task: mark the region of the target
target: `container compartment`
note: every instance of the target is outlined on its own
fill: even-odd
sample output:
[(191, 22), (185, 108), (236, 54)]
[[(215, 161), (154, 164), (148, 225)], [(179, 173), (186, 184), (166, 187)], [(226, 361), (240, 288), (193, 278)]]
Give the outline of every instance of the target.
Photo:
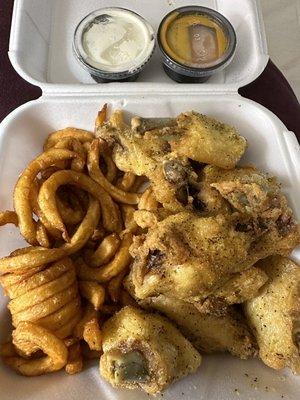
[[(50, 132), (66, 126), (73, 126), (92, 130), (96, 113), (106, 100), (111, 108), (123, 108), (128, 115), (155, 116), (174, 116), (183, 111), (192, 109), (212, 116), (237, 127), (249, 142), (249, 148), (241, 163), (246, 164), (252, 163), (278, 177), (299, 220), (300, 217), (299, 201), (300, 195), (300, 148), (294, 144), (295, 138), (274, 115), (262, 107), (237, 95), (218, 96), (214, 95), (182, 97), (170, 96), (151, 97), (129, 96), (123, 99), (119, 97), (84, 96), (75, 97), (59, 96), (27, 103), (15, 111), (0, 125), (0, 199), (1, 209), (11, 209), (13, 189), (19, 174), (29, 161), (42, 151), (42, 143)], [(299, 388), (299, 380), (288, 371), (280, 372), (273, 371), (256, 360), (243, 361), (227, 355), (204, 356), (203, 363), (197, 373), (173, 385), (164, 395), (163, 399), (208, 400), (232, 400), (239, 393), (240, 400), (253, 399), (275, 400), (280, 399), (282, 395), (290, 400), (298, 400)], [(18, 376), (12, 371), (0, 364), (0, 376), (1, 398), (8, 400), (24, 399), (39, 400), (42, 392), (50, 399), (59, 400), (64, 398), (92, 400), (96, 398), (115, 400), (147, 400), (148, 396), (139, 391), (127, 391), (115, 390), (99, 376), (97, 362), (85, 367), (84, 372), (74, 376), (67, 376), (63, 372), (30, 379)], [(26, 245), (14, 227), (9, 225), (0, 229), (0, 256), (4, 256), (12, 249)], [(5, 306), (6, 301), (2, 295), (0, 301), (1, 334), (0, 341), (5, 338), (5, 328), (9, 332), (9, 313)], [(292, 255), (300, 262), (300, 250)], [(253, 380), (258, 376), (258, 382)]]
[[(16, 0), (14, 20), (10, 45), (9, 56), (17, 72), (26, 79), (40, 86), (46, 86), (49, 91), (48, 84), (59, 84), (76, 85), (81, 83), (95, 85), (89, 74), (84, 71), (74, 58), (72, 51), (73, 32), (79, 21), (91, 11), (108, 6), (107, 0), (91, 0), (87, 2), (79, 0), (67, 0), (63, 1), (55, 0)], [(208, 87), (220, 85), (233, 86), (237, 88), (253, 80), (262, 72), (268, 59), (263, 28), (256, 0), (203, 0), (195, 2), (199, 5), (215, 9), (226, 16), (235, 28), (238, 42), (236, 55), (230, 66), (209, 80), (204, 86)], [(175, 8), (191, 4), (188, 0), (133, 0), (129, 2), (125, 0), (112, 0), (108, 5), (129, 8), (143, 16), (156, 30), (163, 16)], [(129, 83), (125, 86), (136, 90), (147, 85), (167, 89), (171, 87), (180, 90), (185, 90), (167, 77), (163, 70), (158, 49), (156, 49), (154, 56), (141, 75), (136, 84)], [(101, 91), (110, 90), (104, 85), (98, 85), (97, 90)]]

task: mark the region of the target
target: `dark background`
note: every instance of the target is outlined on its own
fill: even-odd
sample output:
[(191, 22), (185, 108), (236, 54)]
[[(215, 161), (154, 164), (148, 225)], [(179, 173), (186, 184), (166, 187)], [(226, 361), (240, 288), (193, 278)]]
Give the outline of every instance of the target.
[[(281, 119), (288, 129), (295, 132), (300, 142), (300, 106), (298, 101), (290, 86), (282, 74), (270, 60), (265, 70), (257, 80), (250, 84), (240, 89), (239, 93), (243, 96), (253, 100), (263, 105), (273, 112)], [(30, 100), (40, 97), (41, 93), (40, 88), (33, 86), (22, 79), (18, 75), (13, 69), (9, 61), (7, 53), (8, 48), (13, 0), (0, 0), (0, 121), (10, 112), (20, 105)]]

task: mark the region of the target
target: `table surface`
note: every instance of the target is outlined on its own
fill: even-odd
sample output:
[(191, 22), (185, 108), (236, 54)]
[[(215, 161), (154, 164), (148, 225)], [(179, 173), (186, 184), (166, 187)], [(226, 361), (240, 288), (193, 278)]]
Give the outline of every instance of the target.
[[(271, 60), (262, 74), (255, 81), (239, 90), (240, 94), (261, 104), (276, 114), (281, 119), (288, 129), (294, 132), (300, 143), (300, 105), (291, 87), (283, 75)], [(30, 84), (23, 80), (14, 70), (11, 65), (7, 55), (12, 11), (13, 4), (13, 0), (0, 0), (0, 121), (13, 110), (25, 102), (35, 99), (41, 96), (41, 89)]]

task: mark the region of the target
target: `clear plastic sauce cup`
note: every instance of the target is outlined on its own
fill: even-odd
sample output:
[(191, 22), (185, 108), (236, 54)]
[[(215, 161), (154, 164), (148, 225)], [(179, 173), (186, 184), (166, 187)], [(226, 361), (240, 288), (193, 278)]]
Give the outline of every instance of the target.
[(153, 28), (144, 18), (132, 11), (127, 9), (115, 7), (110, 7), (97, 10), (87, 15), (77, 26), (74, 34), (73, 49), (75, 56), (83, 68), (87, 70), (96, 82), (127, 81), (135, 81), (141, 71), (150, 59), (153, 53), (155, 45), (155, 40)]
[(158, 42), (163, 58), (163, 65), (166, 73), (175, 81), (182, 83), (198, 83), (205, 82), (209, 77), (225, 68), (233, 59), (236, 47), (236, 35), (234, 29), (228, 20), (222, 15), (216, 11), (205, 7), (197, 6), (186, 6), (174, 10), (165, 16), (161, 22), (157, 34)]

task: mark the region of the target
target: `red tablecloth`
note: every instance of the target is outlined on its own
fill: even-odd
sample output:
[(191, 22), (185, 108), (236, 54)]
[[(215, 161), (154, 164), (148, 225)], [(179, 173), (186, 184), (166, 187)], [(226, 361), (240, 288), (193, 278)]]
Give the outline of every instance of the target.
[[(240, 94), (263, 105), (273, 112), (283, 121), (287, 128), (295, 133), (300, 141), (300, 106), (298, 101), (290, 86), (283, 75), (271, 61), (270, 61), (261, 76), (252, 83), (244, 87), (239, 90)], [(11, 111), (20, 105), (28, 101), (39, 97), (42, 94), (40, 88), (31, 85), (18, 76), (12, 67), (7, 56), (13, 0), (1, 0), (0, 3), (0, 121)]]

